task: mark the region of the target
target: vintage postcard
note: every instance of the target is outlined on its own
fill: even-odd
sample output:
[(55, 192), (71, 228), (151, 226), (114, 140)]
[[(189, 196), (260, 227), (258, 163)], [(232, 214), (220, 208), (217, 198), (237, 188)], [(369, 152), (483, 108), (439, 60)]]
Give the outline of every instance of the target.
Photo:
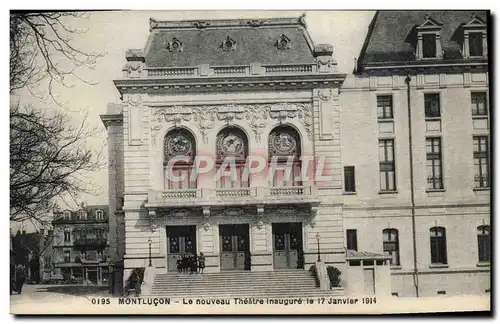
[(435, 11), (381, 11), (196, 11), (10, 12), (10, 311), (14, 314), (375, 314), (468, 311), (490, 311), (491, 268), (491, 143), (489, 49), (491, 15), (485, 10)]

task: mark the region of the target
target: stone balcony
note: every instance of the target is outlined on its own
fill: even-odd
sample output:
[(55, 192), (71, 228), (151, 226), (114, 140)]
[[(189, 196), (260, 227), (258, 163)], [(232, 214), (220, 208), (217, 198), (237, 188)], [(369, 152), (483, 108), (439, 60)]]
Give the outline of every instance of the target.
[(321, 73), (330, 72), (319, 68), (316, 63), (292, 64), (263, 64), (255, 63), (247, 65), (221, 66), (211, 66), (207, 64), (203, 64), (198, 66), (184, 67), (164, 67), (160, 68), (154, 67), (148, 67), (143, 63), (134, 62), (127, 65), (123, 70), (123, 77), (127, 79), (130, 78), (143, 78), (152, 79), (159, 78), (163, 79), (167, 78), (189, 78), (212, 77), (247, 76), (298, 75), (296, 74), (312, 75)]
[(192, 206), (232, 206), (255, 205), (294, 204), (318, 204), (319, 200), (314, 186), (294, 186), (292, 187), (258, 187), (205, 189), (207, 188), (165, 190), (161, 191), (155, 190), (150, 190), (148, 194), (148, 199), (147, 208), (162, 208)]

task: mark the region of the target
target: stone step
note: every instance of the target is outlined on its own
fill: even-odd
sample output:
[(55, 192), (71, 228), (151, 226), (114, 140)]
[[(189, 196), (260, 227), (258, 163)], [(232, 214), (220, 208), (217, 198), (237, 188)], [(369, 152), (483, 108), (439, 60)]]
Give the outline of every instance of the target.
[(231, 284), (225, 284), (223, 287), (219, 284), (207, 282), (203, 283), (191, 284), (183, 283), (185, 284), (177, 283), (159, 283), (155, 282), (152, 286), (163, 287), (170, 287), (181, 288), (185, 287), (187, 288), (196, 287), (219, 288), (224, 289), (228, 289), (232, 287), (243, 287), (247, 286), (252, 287), (284, 287), (282, 286), (294, 287), (298, 286), (315, 287), (315, 282), (307, 282), (285, 283), (272, 283), (274, 284), (257, 283), (249, 284), (244, 282)]
[(283, 279), (279, 279), (269, 278), (260, 280), (246, 279), (233, 279), (215, 280), (208, 278), (184, 278), (180, 279), (166, 278), (157, 278), (153, 281), (156, 283), (165, 283), (169, 284), (173, 283), (186, 284), (190, 284), (205, 283), (210, 282), (215, 283), (219, 285), (223, 282), (224, 283), (261, 283), (265, 284), (270, 283), (270, 284), (283, 282), (287, 283), (304, 282), (315, 282), (315, 279), (307, 277), (308, 278), (303, 278)]
[(191, 276), (167, 277), (163, 276), (159, 277), (155, 277), (155, 280), (164, 281), (200, 281), (204, 280), (219, 281), (223, 280), (224, 281), (234, 281), (238, 280), (243, 281), (274, 281), (278, 280), (282, 281), (299, 280), (307, 280), (309, 279), (314, 280), (315, 278), (311, 276), (272, 277), (214, 277), (203, 275), (193, 275)]
[(203, 273), (205, 274), (183, 274), (167, 275), (169, 274), (156, 275), (157, 278), (189, 278), (194, 277), (194, 278), (198, 277), (217, 278), (247, 278), (285, 278), (308, 277), (313, 277), (308, 273), (286, 274), (279, 275), (257, 274), (253, 275), (249, 274), (227, 275), (221, 275), (209, 274)]
[(216, 291), (236, 293), (241, 292), (250, 292), (254, 291), (258, 292), (281, 291), (308, 291), (315, 290), (315, 287), (305, 286), (300, 286), (296, 287), (286, 287), (288, 288), (280, 287), (272, 287), (274, 288), (266, 287), (255, 287), (251, 288), (243, 287), (239, 287), (239, 289), (234, 288), (228, 289), (215, 289), (212, 287), (196, 287), (191, 289), (187, 288), (183, 288), (182, 290), (177, 289), (173, 289), (169, 287), (154, 287), (151, 291), (160, 291), (172, 293), (195, 292), (218, 292)]
[[(312, 296), (324, 297), (333, 295), (331, 291), (322, 291), (316, 288), (316, 280), (308, 271), (299, 269), (290, 269), (281, 271), (251, 272), (246, 271), (194, 274), (168, 273), (156, 274), (151, 294), (157, 296), (201, 298), (205, 297), (224, 296), (227, 298), (242, 297), (266, 297), (281, 298), (285, 296), (299, 296), (303, 297)], [(334, 294), (338, 295), (342, 293), (335, 292)]]

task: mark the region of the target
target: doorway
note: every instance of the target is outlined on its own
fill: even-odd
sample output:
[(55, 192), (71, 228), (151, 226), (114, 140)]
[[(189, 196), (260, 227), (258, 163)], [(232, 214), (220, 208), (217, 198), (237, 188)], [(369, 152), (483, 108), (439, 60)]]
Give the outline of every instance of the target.
[(231, 224), (229, 225), (219, 225), (220, 246), (221, 256), (220, 262), (221, 270), (245, 270), (245, 259), (249, 251), (249, 224)]
[(177, 260), (181, 259), (183, 254), (197, 254), (196, 247), (196, 226), (166, 226), (167, 240), (167, 269), (169, 272), (173, 271), (177, 271)]
[(299, 253), (302, 253), (302, 223), (272, 223), (273, 245), (273, 259), (274, 269), (294, 269), (298, 268)]

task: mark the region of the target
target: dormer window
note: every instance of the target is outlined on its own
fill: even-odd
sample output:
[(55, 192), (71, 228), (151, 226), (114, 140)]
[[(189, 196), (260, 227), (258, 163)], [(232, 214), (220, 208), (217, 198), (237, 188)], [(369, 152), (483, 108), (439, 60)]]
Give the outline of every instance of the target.
[(470, 58), (487, 58), (487, 27), (485, 22), (479, 16), (473, 15), (468, 23), (463, 26), (464, 31), (463, 52), (463, 56), (465, 59)]
[(68, 220), (71, 219), (71, 212), (69, 211), (65, 211), (64, 214), (63, 218)]
[(436, 35), (434, 34), (423, 34), (422, 37), (423, 54), (423, 58), (436, 58), (437, 54), (436, 41)]
[(423, 23), (416, 28), (417, 33), (416, 56), (416, 60), (429, 59), (439, 59), (443, 58), (443, 53), (441, 45), (440, 32), (441, 32), (442, 24), (433, 19), (427, 15)]
[(469, 36), (469, 52), (470, 56), (483, 56), (482, 35), (482, 33), (470, 33)]
[(276, 41), (275, 45), (278, 50), (286, 50), (290, 48), (290, 38), (283, 34), (281, 34), (279, 39)]
[(96, 219), (99, 220), (103, 220), (104, 216), (103, 218), (103, 211), (101, 210), (97, 210), (95, 213)]
[(85, 220), (87, 217), (87, 212), (83, 210), (79, 211), (79, 219), (81, 220)]
[(171, 52), (182, 52), (183, 48), (183, 46), (179, 39), (178, 39), (174, 37), (173, 40), (167, 43), (167, 49)]
[(230, 37), (228, 36), (227, 35), (226, 40), (224, 40), (220, 46), (221, 49), (226, 52), (234, 51), (236, 46), (236, 42)]

